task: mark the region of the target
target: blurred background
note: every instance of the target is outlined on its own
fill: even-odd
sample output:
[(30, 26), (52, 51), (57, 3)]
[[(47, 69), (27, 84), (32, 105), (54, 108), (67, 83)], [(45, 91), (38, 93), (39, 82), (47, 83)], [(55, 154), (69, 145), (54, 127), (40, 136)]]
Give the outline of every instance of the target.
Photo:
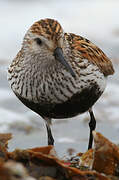
[[(22, 148), (46, 145), (47, 144), (46, 137), (46, 131), (44, 123), (42, 119), (23, 105), (15, 96), (12, 92), (7, 81), (7, 69), (10, 63), (16, 55), (19, 50), (20, 50), (23, 37), (27, 30), (34, 22), (44, 18), (53, 18), (58, 20), (66, 32), (72, 32), (85, 37), (93, 42), (103, 50), (109, 58), (111, 58), (115, 68), (115, 75), (109, 78), (107, 87), (103, 95), (94, 107), (94, 110), (97, 121), (97, 130), (114, 142), (119, 143), (119, 1), (117, 0), (59, 0), (61, 1), (53, 0), (28, 0), (24, 1), (12, 0), (0, 0), (0, 133), (7, 132), (13, 132), (13, 139), (10, 143), (9, 147), (11, 151), (15, 148)], [(89, 115), (86, 113), (82, 115), (68, 120), (65, 119), (61, 120), (53, 120), (52, 130), (55, 138), (55, 146), (58, 153), (62, 156), (66, 153), (69, 148), (72, 148), (77, 151), (87, 151), (89, 129), (88, 125), (89, 119)]]

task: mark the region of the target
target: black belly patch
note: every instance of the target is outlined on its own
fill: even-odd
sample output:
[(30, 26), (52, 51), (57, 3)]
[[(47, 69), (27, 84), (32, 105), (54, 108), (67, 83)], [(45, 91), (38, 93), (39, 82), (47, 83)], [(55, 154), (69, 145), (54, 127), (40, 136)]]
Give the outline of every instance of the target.
[(56, 118), (69, 118), (85, 112), (89, 110), (88, 109), (94, 105), (94, 104), (98, 99), (101, 95), (102, 93), (100, 90), (99, 86), (95, 83), (92, 88), (86, 88), (80, 93), (74, 94), (71, 98), (71, 99), (63, 103), (59, 104), (52, 104), (42, 103), (44, 104), (39, 103), (35, 103), (26, 99), (21, 97), (17, 94), (16, 95), (22, 102), (25, 105), (43, 117)]

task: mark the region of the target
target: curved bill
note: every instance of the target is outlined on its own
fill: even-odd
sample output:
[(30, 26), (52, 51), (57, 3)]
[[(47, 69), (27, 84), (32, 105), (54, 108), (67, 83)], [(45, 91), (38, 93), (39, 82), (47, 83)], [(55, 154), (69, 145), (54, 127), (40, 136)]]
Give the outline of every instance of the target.
[(63, 55), (63, 52), (61, 48), (59, 47), (57, 47), (54, 51), (54, 55), (56, 59), (57, 60), (63, 65), (64, 65), (66, 69), (70, 72), (73, 77), (77, 77), (76, 76), (72, 68), (65, 59)]

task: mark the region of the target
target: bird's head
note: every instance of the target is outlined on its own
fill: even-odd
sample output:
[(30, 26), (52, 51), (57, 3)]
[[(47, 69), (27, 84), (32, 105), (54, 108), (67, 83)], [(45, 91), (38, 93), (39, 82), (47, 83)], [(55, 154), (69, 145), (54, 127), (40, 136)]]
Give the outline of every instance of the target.
[(61, 26), (56, 20), (50, 19), (44, 19), (34, 23), (27, 32), (24, 38), (23, 44), (23, 48), (29, 53), (33, 53), (31, 54), (36, 55), (42, 60), (46, 57), (45, 59), (51, 59), (49, 57), (51, 57), (57, 61), (58, 61), (70, 72), (72, 76), (75, 76), (75, 74), (71, 67), (67, 61), (64, 57), (63, 51), (65, 42), (64, 34), (63, 30)]

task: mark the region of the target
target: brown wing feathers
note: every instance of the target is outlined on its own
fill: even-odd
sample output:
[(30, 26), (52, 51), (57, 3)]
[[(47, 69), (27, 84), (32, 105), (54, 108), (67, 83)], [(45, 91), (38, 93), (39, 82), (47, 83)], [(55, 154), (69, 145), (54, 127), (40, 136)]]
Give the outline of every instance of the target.
[(80, 36), (78, 36), (74, 34), (70, 34), (72, 38), (70, 39), (72, 39), (72, 43), (71, 44), (72, 48), (78, 51), (78, 54), (80, 54), (80, 58), (84, 58), (88, 60), (94, 64), (96, 64), (99, 68), (102, 73), (106, 76), (110, 75), (114, 73), (114, 69), (113, 68), (112, 63), (108, 57), (104, 54), (102, 50), (88, 40)]

